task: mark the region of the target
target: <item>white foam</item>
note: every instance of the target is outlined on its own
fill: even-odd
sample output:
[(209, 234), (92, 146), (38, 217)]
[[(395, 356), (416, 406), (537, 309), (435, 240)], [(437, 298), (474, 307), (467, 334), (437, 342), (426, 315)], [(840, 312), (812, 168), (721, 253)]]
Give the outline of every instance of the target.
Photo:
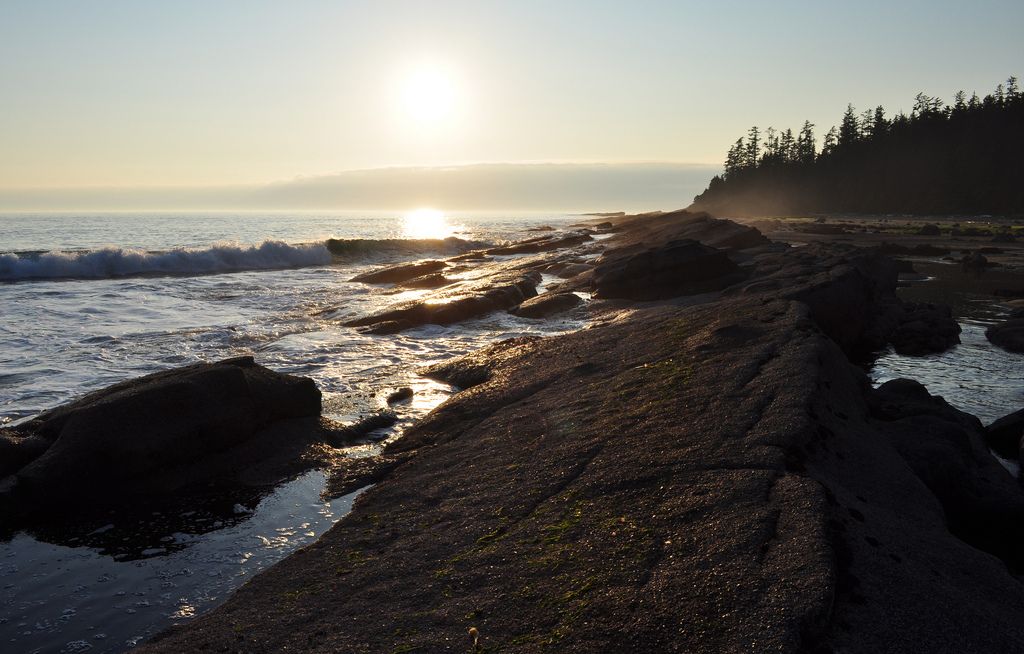
[(111, 247), (88, 251), (52, 251), (33, 256), (20, 256), (16, 254), (0, 254), (0, 280), (7, 281), (30, 279), (86, 278), (94, 279), (147, 274), (192, 275), (251, 270), (280, 269), (330, 264), (332, 257), (326, 247), (321, 243), (293, 245), (280, 241), (265, 241), (257, 245), (217, 244), (207, 248), (188, 249), (182, 248), (157, 252), (131, 248)]

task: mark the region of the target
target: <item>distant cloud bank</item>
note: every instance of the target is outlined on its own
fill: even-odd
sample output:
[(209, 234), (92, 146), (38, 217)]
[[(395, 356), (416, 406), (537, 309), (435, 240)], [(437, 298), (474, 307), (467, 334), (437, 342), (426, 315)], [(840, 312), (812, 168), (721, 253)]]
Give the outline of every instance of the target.
[(686, 207), (719, 170), (718, 166), (670, 163), (633, 163), (629, 164), (483, 164), (430, 168), (388, 168), (352, 171), (252, 186), (192, 187), (44, 189), (0, 189), (0, 211), (245, 209), (250, 210), (398, 210), (428, 206), (450, 211), (467, 210), (637, 211)]

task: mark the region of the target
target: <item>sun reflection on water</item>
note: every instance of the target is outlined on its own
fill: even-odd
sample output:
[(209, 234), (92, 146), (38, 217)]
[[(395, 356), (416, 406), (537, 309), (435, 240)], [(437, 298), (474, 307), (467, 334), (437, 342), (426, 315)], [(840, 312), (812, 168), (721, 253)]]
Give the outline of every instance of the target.
[(403, 225), (403, 237), (411, 239), (443, 239), (456, 235), (463, 227), (451, 223), (443, 212), (428, 208), (420, 208), (405, 214)]

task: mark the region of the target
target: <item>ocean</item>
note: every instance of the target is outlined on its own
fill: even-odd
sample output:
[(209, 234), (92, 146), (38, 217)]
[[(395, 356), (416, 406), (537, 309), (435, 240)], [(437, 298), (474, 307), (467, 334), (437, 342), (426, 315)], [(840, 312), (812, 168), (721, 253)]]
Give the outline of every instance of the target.
[[(526, 238), (542, 225), (561, 229), (583, 218), (561, 214), (455, 214), (423, 210), (410, 213), (122, 213), (0, 215), (0, 425), (10, 425), (86, 393), (126, 379), (191, 363), (247, 354), (274, 370), (314, 378), (324, 395), (324, 415), (347, 423), (383, 407), (388, 392), (407, 385), (416, 391), (412, 402), (399, 408), (399, 424), (374, 436), (380, 440), (350, 448), (353, 456), (369, 455), (451, 394), (451, 388), (418, 375), (419, 368), (512, 336), (557, 334), (583, 327), (578, 319), (525, 320), (502, 312), (452, 326), (426, 326), (393, 336), (365, 336), (339, 323), (426, 293), (350, 282), (353, 276), (382, 265), (417, 258), (450, 256), (478, 246)], [(197, 506), (192, 516), (113, 516), (84, 530), (18, 533), (0, 545), (0, 649), (6, 651), (121, 652), (171, 624), (186, 621), (221, 602), (253, 574), (317, 538), (347, 512), (356, 494), (323, 500), (324, 473), (313, 470), (252, 501), (216, 510)], [(343, 241), (334, 255), (325, 246), (328, 238)]]

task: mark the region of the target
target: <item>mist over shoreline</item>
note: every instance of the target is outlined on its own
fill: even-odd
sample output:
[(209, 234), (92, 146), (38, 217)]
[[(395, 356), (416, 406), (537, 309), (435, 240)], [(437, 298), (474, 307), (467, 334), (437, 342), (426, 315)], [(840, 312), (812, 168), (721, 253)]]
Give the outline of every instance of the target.
[(0, 189), (0, 212), (90, 210), (392, 210), (429, 206), (451, 211), (595, 211), (614, 210), (637, 211), (676, 208), (689, 205), (721, 168), (716, 165), (654, 162), (618, 164), (479, 164), (445, 167), (399, 167), (348, 171), (263, 184), (196, 187), (117, 187)]

